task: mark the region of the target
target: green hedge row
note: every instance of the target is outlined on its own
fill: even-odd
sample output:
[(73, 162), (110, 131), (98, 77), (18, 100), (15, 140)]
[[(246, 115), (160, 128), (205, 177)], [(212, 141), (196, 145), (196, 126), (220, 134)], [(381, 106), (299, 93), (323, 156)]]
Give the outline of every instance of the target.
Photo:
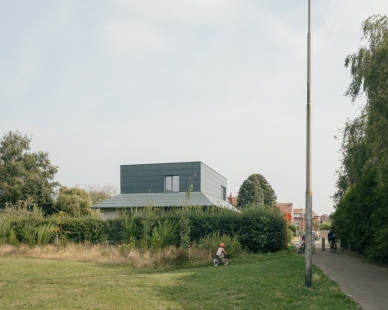
[[(234, 212), (216, 211), (211, 211), (193, 212), (188, 215), (191, 223), (190, 237), (192, 241), (197, 241), (211, 233), (218, 232), (222, 235), (226, 234), (232, 237), (237, 237), (243, 248), (250, 252), (258, 253), (275, 252), (284, 248), (286, 223), (281, 215), (278, 211), (265, 209), (259, 210), (246, 210), (240, 214)], [(124, 222), (122, 218), (105, 220), (94, 218), (63, 218), (61, 225), (62, 234), (66, 235), (66, 239), (72, 242), (83, 243), (83, 242), (98, 243), (108, 242), (115, 244), (121, 243), (123, 238)], [(22, 228), (26, 223), (32, 221), (37, 225), (42, 225), (46, 223), (51, 223), (56, 224), (56, 219), (23, 219), (25, 220), (14, 221), (11, 225), (16, 233), (17, 238), (22, 242)], [(179, 221), (181, 217), (181, 213), (177, 212), (159, 212), (155, 214), (158, 221), (153, 220), (151, 225), (155, 226), (159, 222), (163, 222), (164, 220)], [(140, 216), (134, 216), (134, 222), (137, 234), (135, 238), (139, 239), (144, 236), (144, 232), (143, 228), (144, 222)], [(181, 231), (177, 231), (178, 236)], [(151, 233), (152, 229), (147, 230)]]

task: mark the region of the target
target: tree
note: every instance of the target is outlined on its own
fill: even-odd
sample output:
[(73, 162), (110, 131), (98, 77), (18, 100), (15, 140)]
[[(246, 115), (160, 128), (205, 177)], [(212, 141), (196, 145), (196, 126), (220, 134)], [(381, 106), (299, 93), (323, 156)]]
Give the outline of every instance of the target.
[(111, 184), (105, 184), (101, 186), (89, 185), (87, 185), (86, 188), (92, 200), (92, 205), (95, 205), (104, 201), (116, 195), (117, 195), (118, 190), (116, 189), (118, 188)]
[(352, 80), (346, 93), (354, 103), (360, 96), (365, 95), (366, 103), (360, 108), (360, 115), (353, 120), (347, 120), (342, 130), (341, 159), (341, 165), (338, 171), (337, 187), (334, 197), (336, 204), (336, 209), (332, 217), (333, 223), (344, 245), (351, 245), (354, 249), (367, 254), (373, 258), (383, 258), (387, 259), (388, 255), (388, 195), (388, 90), (388, 20), (386, 16), (375, 15), (362, 22), (363, 38), (367, 41), (368, 45), (362, 47), (355, 53), (346, 57), (345, 62), (345, 67), (350, 69)]
[(90, 207), (92, 206), (92, 200), (88, 192), (82, 189), (77, 186), (71, 188), (65, 187), (67, 186), (62, 186), (59, 191), (58, 201), (57, 206), (58, 210), (62, 211), (71, 216), (84, 216), (91, 215), (92, 211)]
[(52, 165), (48, 157), (48, 153), (40, 151), (36, 153), (30, 152), (30, 145), (31, 139), (26, 135), (23, 136), (19, 131), (14, 132), (10, 131), (2, 138), (0, 145), (0, 208), (4, 208), (7, 203), (14, 204), (18, 201), (25, 201), (30, 198), (41, 208), (48, 213), (53, 210), (55, 203), (55, 190), (60, 184), (53, 181), (58, 168)]
[(238, 207), (244, 207), (250, 204), (263, 204), (269, 206), (274, 206), (276, 203), (276, 196), (275, 192), (265, 178), (265, 177), (260, 174), (252, 174), (246, 179), (240, 187), (238, 194)]

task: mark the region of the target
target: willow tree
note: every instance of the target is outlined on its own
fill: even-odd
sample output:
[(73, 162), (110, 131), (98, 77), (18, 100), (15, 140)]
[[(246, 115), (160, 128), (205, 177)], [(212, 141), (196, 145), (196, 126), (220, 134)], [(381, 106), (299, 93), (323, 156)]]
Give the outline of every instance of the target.
[(346, 57), (345, 62), (345, 67), (350, 69), (351, 81), (346, 93), (354, 104), (359, 97), (364, 96), (366, 100), (365, 104), (360, 108), (360, 115), (352, 120), (348, 120), (342, 130), (341, 165), (338, 171), (337, 189), (335, 194), (336, 210), (333, 218), (339, 232), (346, 237), (342, 240), (355, 246), (357, 250), (367, 253), (374, 257), (388, 257), (388, 132), (388, 17), (377, 15), (368, 18), (362, 24), (363, 38), (368, 44), (360, 48), (357, 52)]

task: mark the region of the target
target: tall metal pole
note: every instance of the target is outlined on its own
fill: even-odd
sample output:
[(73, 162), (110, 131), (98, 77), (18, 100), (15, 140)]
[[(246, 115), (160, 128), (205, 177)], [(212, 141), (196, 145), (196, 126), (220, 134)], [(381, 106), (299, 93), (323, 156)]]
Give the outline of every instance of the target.
[(312, 111), (311, 96), (312, 91), (311, 86), (311, 16), (311, 0), (308, 0), (308, 26), (307, 43), (308, 47), (307, 52), (308, 56), (307, 57), (307, 124), (306, 159), (306, 192), (305, 196), (306, 210), (306, 243), (305, 266), (305, 287), (311, 287), (312, 283), (312, 158), (311, 135), (311, 115)]

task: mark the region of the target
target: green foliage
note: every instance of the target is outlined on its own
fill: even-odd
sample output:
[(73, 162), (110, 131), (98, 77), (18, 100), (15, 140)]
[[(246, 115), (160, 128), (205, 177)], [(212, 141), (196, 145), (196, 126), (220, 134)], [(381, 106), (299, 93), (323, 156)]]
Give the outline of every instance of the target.
[(181, 209), (164, 210), (152, 208), (135, 210), (116, 219), (104, 220), (100, 218), (86, 217), (68, 217), (61, 211), (55, 216), (44, 218), (22, 218), (10, 219), (11, 226), (14, 231), (18, 241), (32, 245), (38, 242), (37, 229), (45, 225), (52, 225), (55, 236), (55, 243), (58, 247), (61, 242), (93, 243), (135, 244), (139, 247), (144, 248), (151, 246), (155, 248), (163, 247), (170, 244), (187, 248), (194, 242), (198, 243), (201, 239), (211, 234), (217, 233), (221, 236), (225, 235), (237, 240), (244, 249), (250, 252), (277, 252), (285, 247), (284, 237), (286, 224), (281, 213), (278, 209), (262, 205), (254, 205), (244, 208), (242, 213), (238, 213), (228, 210), (215, 207), (206, 209), (192, 206)]
[(141, 218), (143, 230), (142, 241), (142, 247), (146, 248), (147, 249), (149, 247), (150, 243), (150, 234), (155, 223), (158, 218), (156, 210), (152, 205), (147, 205), (142, 208), (141, 213)]
[(24, 222), (24, 225), (22, 225), (21, 234), (22, 241), (27, 244), (31, 247), (35, 245), (36, 243), (36, 238), (37, 234), (36, 223), (32, 221), (31, 221)]
[(319, 227), (320, 230), (330, 230), (333, 225), (331, 224), (333, 223), (327, 222), (320, 224)]
[(91, 207), (93, 203), (88, 192), (78, 187), (69, 188), (65, 186), (62, 186), (59, 191), (59, 194), (57, 206), (58, 210), (62, 211), (71, 216), (87, 216), (92, 214)]
[(294, 231), (290, 229), (288, 229), (287, 234), (287, 240), (288, 244), (291, 244), (292, 242), (293, 237), (297, 234), (294, 234)]
[(246, 179), (240, 187), (238, 194), (238, 207), (245, 207), (250, 204), (263, 204), (269, 206), (276, 206), (276, 196), (275, 192), (265, 178), (265, 177), (260, 174), (252, 174)]
[(191, 222), (189, 218), (189, 215), (188, 210), (184, 209), (186, 210), (182, 210), (181, 217), (179, 221), (180, 229), (180, 246), (184, 248), (189, 248), (190, 246), (190, 238), (191, 226)]
[(130, 216), (126, 216), (122, 218), (122, 228), (123, 226), (122, 233), (122, 242), (124, 243), (128, 243), (134, 240), (138, 237), (138, 227), (136, 227), (135, 218)]
[(19, 241), (18, 241), (16, 233), (14, 229), (12, 228), (9, 233), (9, 236), (7, 241), (10, 245), (14, 245), (14, 246), (18, 245)]
[(10, 132), (4, 135), (0, 143), (0, 208), (5, 208), (7, 203), (14, 204), (19, 200), (26, 200), (31, 197), (45, 212), (50, 213), (53, 211), (55, 203), (54, 198), (55, 194), (55, 190), (60, 184), (53, 181), (58, 169), (54, 166), (52, 166), (48, 157), (48, 153), (42, 151), (35, 153), (30, 152), (30, 146), (31, 138), (18, 132)]
[(298, 231), (298, 227), (296, 225), (292, 224), (288, 224), (288, 229), (290, 229), (293, 233), (294, 237), (296, 235)]
[(259, 253), (274, 252), (278, 251), (284, 248), (285, 244), (285, 233), (286, 223), (279, 209), (257, 204), (247, 206), (241, 213), (227, 212), (223, 209), (215, 208), (201, 213), (195, 212), (190, 215), (190, 219), (192, 224), (191, 234), (192, 240), (197, 241), (202, 237), (214, 232), (218, 231), (222, 234), (233, 236), (237, 236), (241, 246), (249, 252)]
[(10, 232), (11, 228), (11, 224), (9, 220), (5, 218), (1, 218), (0, 216), (0, 244), (6, 242)]
[(232, 237), (226, 234), (220, 235), (220, 231), (210, 233), (210, 234), (201, 238), (195, 246), (201, 249), (207, 250), (213, 255), (215, 254), (221, 242), (225, 244), (225, 250), (228, 254), (227, 255), (228, 258), (237, 257), (241, 256), (243, 252), (241, 245), (238, 240), (237, 236)]
[(52, 223), (48, 223), (41, 225), (36, 228), (37, 232), (37, 245), (42, 246), (46, 245), (51, 241), (53, 236), (55, 232), (55, 225)]
[(369, 45), (361, 47), (357, 52), (347, 57), (345, 61), (345, 67), (350, 67), (352, 81), (346, 93), (354, 103), (359, 96), (364, 94), (367, 100), (365, 105), (361, 107), (359, 116), (352, 120), (347, 121), (342, 131), (343, 135), (341, 149), (341, 165), (338, 171), (337, 189), (334, 196), (336, 203), (336, 210), (333, 215), (333, 223), (335, 227), (343, 245), (351, 245), (352, 249), (368, 254), (369, 257), (388, 261), (388, 245), (386, 241), (388, 226), (386, 206), (388, 201), (387, 187), (388, 181), (388, 151), (386, 144), (388, 137), (388, 20), (386, 16), (374, 15), (362, 23), (363, 37)]
[(162, 221), (158, 220), (157, 225), (153, 227), (151, 239), (151, 246), (155, 249), (162, 248), (169, 245), (176, 244), (177, 242), (177, 233), (176, 233), (179, 223), (175, 221), (167, 220)]
[(26, 200), (18, 200), (14, 203), (6, 203), (6, 207), (0, 210), (0, 217), (5, 218), (12, 220), (21, 219), (43, 219), (43, 212), (37, 205), (29, 196)]

